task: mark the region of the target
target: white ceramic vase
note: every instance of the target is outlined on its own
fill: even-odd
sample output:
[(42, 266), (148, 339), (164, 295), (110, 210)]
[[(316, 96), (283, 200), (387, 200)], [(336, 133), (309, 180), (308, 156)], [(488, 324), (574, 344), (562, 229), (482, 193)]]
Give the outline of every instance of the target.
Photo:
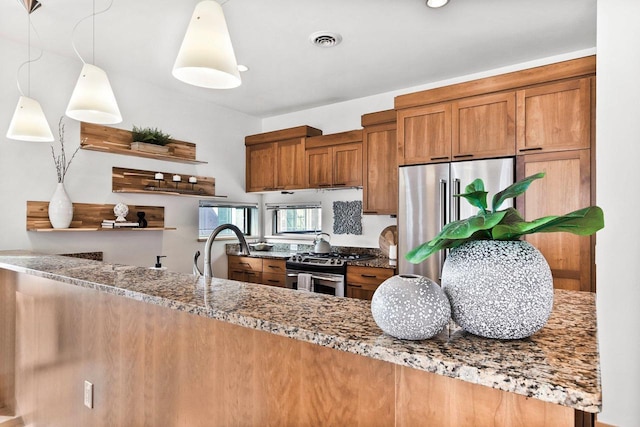
[(443, 266), (442, 277), (442, 287), (451, 303), (453, 320), (465, 330), (473, 334), (489, 338), (506, 339), (518, 339), (528, 337), (542, 328), (551, 314), (553, 303), (553, 281), (549, 266), (542, 254), (534, 247), (526, 241), (508, 241), (481, 240), (468, 242), (450, 251)]
[(450, 303), (438, 284), (427, 278), (422, 276), (406, 274), (394, 276), (386, 280), (378, 287), (373, 296), (371, 305), (372, 315), (377, 325), (386, 333), (396, 338), (412, 340), (421, 340), (431, 338), (442, 330), (449, 322), (451, 315)]
[(69, 228), (73, 217), (73, 205), (66, 191), (63, 183), (58, 183), (55, 191), (49, 203), (48, 211), (49, 219), (53, 228), (56, 229), (60, 229)]

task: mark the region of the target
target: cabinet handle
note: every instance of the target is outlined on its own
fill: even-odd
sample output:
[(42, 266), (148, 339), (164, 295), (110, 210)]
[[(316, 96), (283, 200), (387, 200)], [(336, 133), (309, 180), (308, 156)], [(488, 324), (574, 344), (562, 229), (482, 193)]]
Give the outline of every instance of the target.
[(320, 184), (317, 186), (322, 187), (331, 187), (331, 184)]
[(449, 156), (441, 156), (437, 157), (431, 157), (430, 160), (444, 160), (449, 158)]
[(532, 148), (527, 148), (519, 149), (520, 152), (533, 151), (543, 150), (543, 147), (530, 147)]
[(262, 190), (267, 191), (272, 191), (277, 189), (274, 187), (266, 187)]
[(281, 281), (273, 279), (269, 279), (266, 281), (273, 283), (278, 283)]
[(361, 274), (361, 277), (368, 278), (374, 278), (378, 277), (376, 275), (366, 274)]
[(350, 287), (361, 288), (362, 286), (358, 284), (353, 284), (349, 283), (348, 286)]
[(280, 269), (280, 268), (279, 266), (269, 265), (268, 264), (268, 268), (276, 269)]
[(472, 157), (475, 155), (471, 154), (458, 154), (460, 155), (456, 155), (452, 156), (455, 158), (459, 158)]
[(240, 265), (243, 265), (250, 266), (250, 263), (244, 262), (239, 262)]
[(257, 274), (254, 272), (244, 272), (248, 275), (250, 276), (254, 276)]
[(240, 270), (241, 271), (235, 270), (233, 270), (233, 273), (244, 273), (244, 271)]
[(348, 184), (344, 183), (336, 183), (332, 185), (336, 186), (345, 186)]

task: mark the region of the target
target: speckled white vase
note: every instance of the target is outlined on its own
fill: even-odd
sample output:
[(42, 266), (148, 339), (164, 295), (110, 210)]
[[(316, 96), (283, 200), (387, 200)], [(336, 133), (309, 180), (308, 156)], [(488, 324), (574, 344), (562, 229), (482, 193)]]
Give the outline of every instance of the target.
[(442, 274), (442, 287), (451, 303), (453, 320), (465, 330), (473, 334), (489, 338), (508, 339), (518, 339), (528, 337), (542, 328), (551, 314), (553, 303), (553, 283), (550, 269), (543, 255), (534, 247), (526, 241), (504, 241), (483, 240), (469, 242), (451, 250), (444, 264)]
[(63, 183), (58, 183), (55, 191), (49, 203), (48, 210), (49, 221), (54, 229), (64, 229), (69, 227), (72, 221), (73, 215), (73, 205), (66, 191)]
[(396, 338), (412, 340), (420, 340), (430, 338), (440, 332), (449, 321), (451, 317), (451, 308), (448, 300), (439, 285), (426, 277), (415, 275), (398, 275), (385, 280), (377, 289), (373, 296), (371, 306), (373, 317), (377, 325), (386, 333)]

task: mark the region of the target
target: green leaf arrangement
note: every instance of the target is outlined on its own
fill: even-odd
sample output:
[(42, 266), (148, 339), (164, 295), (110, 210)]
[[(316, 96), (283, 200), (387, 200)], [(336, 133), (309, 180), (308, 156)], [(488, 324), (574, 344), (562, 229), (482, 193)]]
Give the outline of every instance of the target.
[(445, 225), (438, 235), (428, 242), (424, 243), (408, 252), (405, 257), (409, 262), (417, 264), (442, 249), (455, 248), (467, 242), (477, 240), (517, 240), (524, 235), (542, 232), (567, 232), (578, 235), (591, 235), (604, 227), (604, 217), (602, 209), (597, 206), (588, 207), (560, 216), (547, 216), (529, 222), (525, 221), (519, 212), (511, 207), (502, 210), (498, 210), (505, 201), (524, 193), (532, 182), (545, 176), (542, 172), (523, 179), (495, 194), (492, 201), (492, 209), (488, 210), (487, 199), (487, 192), (481, 179), (477, 179), (467, 186), (464, 194), (455, 195), (455, 197), (463, 197), (472, 205), (479, 208), (479, 213), (469, 218), (452, 222)]
[(148, 143), (163, 146), (167, 144), (171, 141), (171, 135), (167, 134), (156, 128), (152, 128), (148, 127), (144, 128), (138, 127), (134, 125), (132, 129), (132, 137), (133, 141), (140, 142)]

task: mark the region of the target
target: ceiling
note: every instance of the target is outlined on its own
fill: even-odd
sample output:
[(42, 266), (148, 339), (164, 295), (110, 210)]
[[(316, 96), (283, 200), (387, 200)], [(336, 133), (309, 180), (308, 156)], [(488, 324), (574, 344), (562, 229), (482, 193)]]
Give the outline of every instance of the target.
[[(453, 0), (442, 9), (428, 9), (423, 0), (221, 0), (238, 61), (251, 69), (242, 75), (243, 84), (237, 89), (217, 90), (192, 87), (173, 78), (170, 71), (197, 0), (115, 0), (109, 12), (96, 16), (95, 62), (109, 73), (121, 73), (191, 97), (196, 97), (258, 117), (266, 117), (460, 76), (513, 64), (595, 47), (596, 43), (596, 0)], [(71, 35), (73, 27), (81, 18), (91, 13), (91, 2), (84, 0), (41, 0), (43, 7), (32, 14), (32, 22), (40, 34), (45, 51), (73, 58)], [(0, 0), (0, 37), (26, 44), (26, 10), (15, 0)], [(321, 30), (336, 32), (343, 36), (342, 44), (330, 49), (313, 46), (308, 40), (309, 34)], [(91, 19), (78, 26), (75, 38), (79, 51), (91, 62)], [(95, 0), (98, 11), (108, 6), (110, 0)]]

